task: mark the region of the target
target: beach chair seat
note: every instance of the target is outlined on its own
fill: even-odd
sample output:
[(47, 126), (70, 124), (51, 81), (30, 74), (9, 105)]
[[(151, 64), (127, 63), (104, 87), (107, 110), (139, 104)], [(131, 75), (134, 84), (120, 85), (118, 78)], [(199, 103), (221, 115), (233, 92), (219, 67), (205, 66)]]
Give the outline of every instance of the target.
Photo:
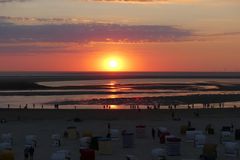
[(136, 128), (136, 138), (145, 138), (146, 136), (146, 126), (144, 125), (137, 125)]
[(206, 135), (200, 134), (198, 135), (196, 135), (194, 141), (194, 146), (197, 148), (203, 148), (206, 142)]
[(194, 142), (195, 136), (201, 134), (203, 134), (203, 131), (199, 130), (195, 130), (191, 131), (187, 131), (186, 134), (186, 142)]
[(167, 155), (170, 156), (177, 156), (181, 154), (181, 139), (176, 137), (170, 136), (167, 138), (166, 139), (166, 147)]
[(51, 160), (71, 160), (70, 152), (66, 150), (62, 150), (58, 151), (52, 154), (51, 156)]
[(234, 141), (234, 137), (232, 133), (233, 132), (227, 131), (223, 131), (221, 132), (220, 141), (221, 143), (230, 142)]
[(1, 141), (7, 143), (13, 144), (13, 138), (11, 133), (5, 133), (1, 135)]
[(203, 153), (200, 157), (205, 160), (216, 160), (217, 158), (217, 144), (205, 144), (203, 148)]
[(119, 140), (120, 136), (120, 133), (118, 129), (111, 129), (110, 132), (112, 140)]
[(237, 142), (225, 142), (224, 144), (224, 148), (225, 152), (224, 155), (230, 157), (238, 157), (239, 153), (239, 146)]
[(98, 150), (100, 154), (109, 155), (113, 154), (112, 153), (112, 142), (110, 138), (99, 138), (98, 140), (99, 150)]
[(80, 160), (95, 160), (95, 151), (92, 149), (80, 149), (80, 155), (81, 153)]
[(80, 149), (89, 149), (91, 141), (91, 138), (89, 137), (83, 137), (81, 138), (80, 139)]
[(122, 135), (122, 140), (123, 148), (133, 148), (134, 146), (134, 142), (135, 144), (134, 139), (134, 134), (130, 132), (123, 132)]
[(151, 151), (152, 160), (165, 160), (166, 158), (166, 150), (162, 148), (156, 148)]

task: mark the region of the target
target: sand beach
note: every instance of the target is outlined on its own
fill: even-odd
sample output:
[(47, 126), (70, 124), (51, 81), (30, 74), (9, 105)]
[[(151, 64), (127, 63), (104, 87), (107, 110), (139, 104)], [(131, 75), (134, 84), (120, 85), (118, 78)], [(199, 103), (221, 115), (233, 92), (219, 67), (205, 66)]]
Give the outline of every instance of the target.
[[(202, 152), (202, 149), (194, 147), (194, 143), (186, 142), (186, 135), (180, 135), (180, 125), (186, 125), (190, 121), (192, 126), (198, 130), (202, 130), (207, 137), (207, 142), (217, 144), (218, 160), (224, 160), (228, 159), (224, 154), (224, 149), (223, 144), (220, 144), (220, 131), (223, 126), (234, 125), (234, 130), (240, 128), (239, 118), (240, 110), (236, 109), (223, 109), (213, 109), (175, 110), (175, 116), (181, 119), (177, 121), (172, 120), (171, 114), (171, 110), (116, 110), (37, 110), (0, 109), (0, 118), (5, 120), (8, 122), (0, 124), (0, 134), (7, 133), (11, 133), (13, 137), (13, 150), (16, 160), (23, 160), (24, 142), (25, 135), (33, 134), (37, 136), (37, 146), (34, 155), (34, 160), (50, 159), (53, 152), (62, 149), (70, 150), (72, 160), (80, 159), (80, 152), (79, 154), (80, 144), (79, 139), (83, 135), (86, 131), (91, 132), (92, 136), (97, 136), (106, 137), (108, 130), (107, 126), (110, 124), (112, 129), (116, 129), (120, 131), (127, 130), (136, 134), (136, 125), (146, 125), (146, 138), (138, 138), (134, 136), (135, 143), (133, 148), (123, 148), (121, 134), (118, 139), (120, 140), (112, 141), (112, 154), (108, 155), (103, 155), (96, 151), (95, 154), (97, 160), (122, 160), (126, 159), (126, 155), (135, 155), (140, 160), (151, 160), (151, 151), (156, 148), (166, 148), (166, 144), (160, 144), (158, 137), (153, 141), (151, 134), (151, 129), (154, 128), (165, 127), (174, 135), (181, 138), (181, 156), (167, 156), (167, 159), (172, 160), (178, 159), (181, 160), (197, 160)], [(53, 147), (51, 136), (53, 134), (60, 134), (63, 138), (63, 134), (68, 126), (72, 126), (76, 127), (80, 135), (80, 137), (75, 139), (62, 138), (62, 145), (59, 147)], [(205, 126), (210, 123), (211, 123), (215, 131), (215, 135), (208, 135), (205, 131)], [(199, 118), (194, 113), (199, 112)]]

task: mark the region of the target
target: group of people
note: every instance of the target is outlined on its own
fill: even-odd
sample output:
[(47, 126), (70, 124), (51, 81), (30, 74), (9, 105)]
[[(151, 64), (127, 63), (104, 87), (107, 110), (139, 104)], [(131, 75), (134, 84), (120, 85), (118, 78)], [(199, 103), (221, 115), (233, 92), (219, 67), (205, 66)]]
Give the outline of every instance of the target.
[(26, 148), (25, 146), (24, 153), (24, 160), (29, 160), (30, 157), (30, 160), (33, 160), (34, 151), (34, 147), (32, 146), (27, 146)]

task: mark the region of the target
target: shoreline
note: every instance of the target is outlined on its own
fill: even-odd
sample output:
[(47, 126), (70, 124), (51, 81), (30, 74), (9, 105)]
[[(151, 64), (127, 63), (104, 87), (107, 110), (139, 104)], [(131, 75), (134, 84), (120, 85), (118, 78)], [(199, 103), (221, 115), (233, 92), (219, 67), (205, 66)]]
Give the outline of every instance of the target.
[[(229, 116), (233, 118), (235, 117), (239, 117), (240, 109), (226, 108), (212, 108), (210, 109), (178, 109), (172, 110), (168, 109), (152, 110), (130, 110), (122, 109), (112, 110), (90, 109), (82, 109), (78, 110), (72, 109), (58, 109), (60, 110), (52, 109), (0, 109), (0, 119), (5, 119), (9, 121), (28, 120), (59, 120), (57, 119), (72, 121), (76, 118), (83, 120), (141, 120), (169, 120), (172, 118), (171, 115), (174, 112), (179, 118), (186, 119), (191, 119), (209, 117), (209, 115), (214, 116), (211, 118), (217, 118), (225, 116)], [(194, 113), (198, 112), (200, 116), (198, 118)]]

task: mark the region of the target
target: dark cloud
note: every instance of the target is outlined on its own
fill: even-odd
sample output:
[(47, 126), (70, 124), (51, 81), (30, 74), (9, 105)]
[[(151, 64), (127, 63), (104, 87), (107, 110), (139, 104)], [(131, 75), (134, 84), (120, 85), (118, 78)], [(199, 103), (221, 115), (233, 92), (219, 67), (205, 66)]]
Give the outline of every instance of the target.
[(63, 24), (55, 25), (57, 24), (37, 25), (16, 25), (4, 23), (3, 25), (0, 25), (0, 42), (76, 42), (80, 43), (99, 42), (126, 42), (130, 43), (147, 42), (156, 42), (177, 41), (181, 41), (191, 37), (192, 36), (192, 32), (188, 30), (182, 29), (172, 26), (146, 25), (127, 25), (111, 24), (93, 23), (71, 24)]
[[(192, 31), (184, 29), (178, 28), (174, 26), (146, 25), (124, 25), (120, 24), (100, 23), (95, 23), (91, 22), (86, 23), (82, 22), (78, 22), (77, 24), (69, 24), (65, 22), (70, 22), (70, 20), (52, 19), (51, 20), (45, 19), (20, 18), (4, 17), (0, 17), (0, 53), (21, 53), (52, 52), (56, 52), (66, 50), (70, 53), (72, 48), (68, 48), (66, 45), (78, 44), (79, 45), (89, 44), (91, 42), (103, 42), (126, 43), (160, 42), (177, 41), (184, 41), (192, 37), (193, 35)], [(34, 20), (34, 25), (28, 22), (33, 22)], [(37, 21), (37, 25), (35, 24)]]

